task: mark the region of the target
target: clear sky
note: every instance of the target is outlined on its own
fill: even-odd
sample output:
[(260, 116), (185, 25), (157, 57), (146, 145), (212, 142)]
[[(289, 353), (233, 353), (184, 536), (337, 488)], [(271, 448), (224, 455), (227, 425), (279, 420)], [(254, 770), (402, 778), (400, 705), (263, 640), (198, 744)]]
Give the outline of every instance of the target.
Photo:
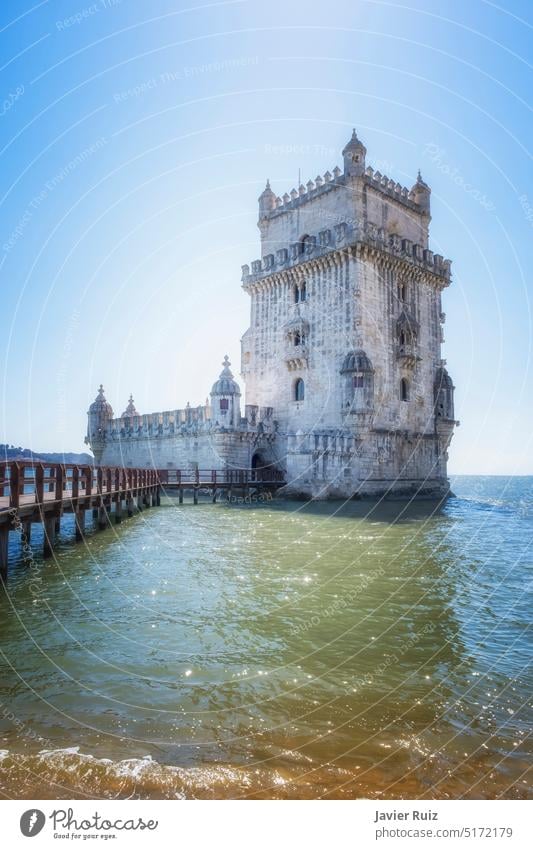
[(1, 91), (0, 122), (0, 337), (1, 393), (0, 441), (44, 451), (82, 451), (87, 409), (102, 381), (116, 414), (121, 414), (132, 391), (140, 413), (204, 402), (227, 351), (238, 374), (240, 338), (248, 324), (248, 296), (241, 290), (240, 266), (258, 256), (257, 199), (268, 176), (277, 195), (291, 190), (301, 172), (303, 182), (341, 163), (341, 151), (354, 125), (368, 148), (367, 163), (410, 187), (419, 168), (432, 189), (432, 249), (453, 260), (453, 283), (442, 298), (446, 315), (444, 356), (456, 386), (456, 416), (462, 421), (450, 449), (450, 473), (533, 474), (533, 415), (531, 273), (533, 254), (533, 195), (531, 159), (533, 6), (529, 0), (336, 0), (332, 3), (282, 0), (202, 3), (191, 0), (10, 0), (0, 8)]

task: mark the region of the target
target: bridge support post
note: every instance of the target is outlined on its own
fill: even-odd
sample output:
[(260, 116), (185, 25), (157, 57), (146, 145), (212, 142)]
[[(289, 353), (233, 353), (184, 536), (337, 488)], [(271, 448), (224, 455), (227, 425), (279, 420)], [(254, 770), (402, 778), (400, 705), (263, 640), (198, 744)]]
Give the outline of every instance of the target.
[(151, 506), (153, 507), (157, 506), (157, 494), (155, 490), (153, 490), (151, 494)]
[(43, 547), (43, 554), (44, 558), (48, 558), (52, 556), (56, 535), (55, 527), (56, 529), (56, 517), (45, 517), (43, 521), (44, 536)]
[(0, 579), (5, 582), (7, 581), (8, 567), (8, 548), (9, 530), (7, 526), (0, 528)]
[(213, 504), (217, 503), (217, 490), (216, 485), (213, 489), (212, 502)]
[(98, 510), (98, 525), (99, 529), (103, 530), (107, 527), (109, 522), (108, 517), (108, 509), (105, 505), (101, 505)]
[(198, 503), (198, 487), (194, 487), (193, 490), (193, 502), (196, 506)]
[(79, 508), (75, 514), (75, 536), (77, 541), (83, 540), (85, 532), (85, 509)]
[(161, 500), (161, 492), (160, 487), (157, 487), (156, 494), (156, 506), (160, 506)]
[(98, 517), (98, 508), (93, 508), (92, 513), (92, 517), (93, 519), (97, 519)]
[(60, 533), (61, 527), (61, 519), (58, 515), (55, 520), (55, 533), (58, 534)]
[(180, 486), (179, 493), (179, 504), (183, 504), (183, 490)]
[(129, 517), (133, 516), (134, 504), (133, 498), (129, 495), (126, 500), (126, 504), (127, 512)]
[(23, 522), (22, 528), (22, 532), (21, 539), (22, 546), (30, 544), (31, 538), (31, 528), (32, 524), (31, 521)]
[(137, 507), (140, 513), (143, 509), (142, 500), (142, 496), (140, 493), (137, 497)]
[(115, 524), (120, 524), (122, 520), (122, 499), (118, 498), (115, 505)]

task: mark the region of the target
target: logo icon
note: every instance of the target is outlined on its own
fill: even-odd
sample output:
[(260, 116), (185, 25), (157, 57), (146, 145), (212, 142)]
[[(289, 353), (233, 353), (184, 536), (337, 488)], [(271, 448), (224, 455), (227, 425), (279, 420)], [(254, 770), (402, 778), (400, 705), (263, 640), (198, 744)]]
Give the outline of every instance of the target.
[(45, 824), (46, 818), (44, 813), (38, 809), (30, 809), (23, 813), (20, 819), (20, 828), (23, 835), (27, 837), (33, 837), (40, 833)]

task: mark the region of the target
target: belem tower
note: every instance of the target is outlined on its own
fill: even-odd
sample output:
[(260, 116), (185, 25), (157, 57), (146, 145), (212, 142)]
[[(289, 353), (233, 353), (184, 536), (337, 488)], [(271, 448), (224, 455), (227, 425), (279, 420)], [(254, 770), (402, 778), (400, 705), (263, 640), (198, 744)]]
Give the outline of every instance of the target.
[(444, 319), (440, 294), (450, 283), (450, 261), (429, 250), (430, 190), (420, 174), (410, 190), (366, 165), (366, 148), (354, 132), (342, 152), (343, 170), (337, 167), (278, 197), (268, 183), (258, 200), (261, 257), (242, 267), (242, 284), (251, 301), (250, 325), (241, 339), (241, 373), (245, 388), (245, 404), (227, 358), (205, 404), (143, 415), (136, 410), (132, 397), (122, 415), (116, 419), (102, 387), (89, 410), (87, 441), (98, 464), (173, 469), (276, 468), (284, 473), (286, 492), (318, 498), (390, 494), (440, 497), (448, 493), (447, 454), (454, 427), (453, 385), (441, 356)]

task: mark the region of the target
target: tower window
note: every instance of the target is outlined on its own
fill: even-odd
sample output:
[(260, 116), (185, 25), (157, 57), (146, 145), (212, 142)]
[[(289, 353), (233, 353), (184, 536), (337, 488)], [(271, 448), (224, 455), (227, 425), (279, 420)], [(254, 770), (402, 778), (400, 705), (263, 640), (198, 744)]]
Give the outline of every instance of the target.
[(220, 411), (223, 412), (227, 412), (229, 408), (229, 400), (224, 398), (220, 400)]
[(355, 389), (360, 388), (364, 388), (364, 375), (361, 373), (353, 375), (353, 388)]
[(306, 299), (306, 283), (305, 281), (301, 284), (300, 291), (300, 299), (303, 303)]
[(402, 378), (400, 385), (400, 397), (402, 401), (409, 401), (409, 384), (407, 379)]
[(300, 378), (295, 381), (294, 387), (294, 401), (303, 401), (305, 396), (305, 385), (303, 379)]
[(293, 292), (294, 299), (294, 303), (299, 303), (300, 299), (300, 291), (299, 287), (295, 284)]
[(407, 301), (407, 285), (404, 283), (400, 283), (398, 287), (398, 290), (399, 300), (404, 303)]

